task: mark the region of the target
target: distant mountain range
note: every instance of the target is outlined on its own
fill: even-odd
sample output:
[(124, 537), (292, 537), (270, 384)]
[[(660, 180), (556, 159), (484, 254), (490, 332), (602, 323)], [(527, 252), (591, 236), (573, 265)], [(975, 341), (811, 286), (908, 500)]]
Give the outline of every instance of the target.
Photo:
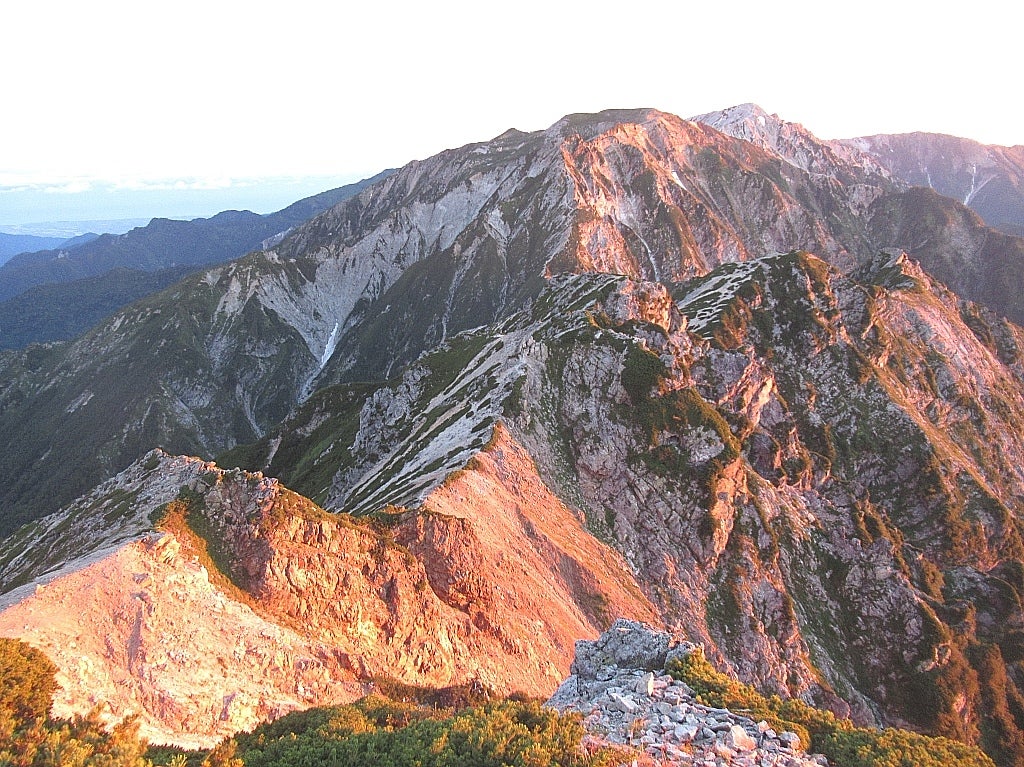
[(1019, 324), (1024, 322), (1024, 274), (1019, 267), (1024, 260), (1023, 240), (1010, 236), (1024, 227), (1024, 147), (989, 147), (967, 140), (921, 133), (826, 142), (820, 142), (800, 125), (786, 122), (749, 104), (694, 118), (775, 153), (810, 173), (843, 179), (843, 168), (858, 167), (889, 179), (895, 193), (873, 199), (865, 211), (870, 218), (872, 248), (898, 242), (924, 264), (929, 271), (961, 295), (990, 307)]
[(68, 248), (83, 244), (97, 235), (88, 235), (69, 239), (60, 237), (42, 237), (30, 235), (19, 235), (0, 232), (0, 266), (18, 254), (57, 248)]
[(1013, 235), (1024, 235), (1024, 146), (1005, 147), (984, 145), (971, 140), (938, 134), (912, 133), (900, 135), (879, 135), (850, 140), (843, 143), (869, 153), (893, 174), (912, 184), (931, 188), (945, 196), (957, 199), (977, 212), (990, 226)]
[[(42, 221), (30, 223), (0, 225), (0, 232), (16, 235), (26, 235), (67, 240), (90, 233), (123, 234), (135, 228), (145, 226), (153, 217), (142, 218), (90, 219), (55, 221)], [(190, 220), (199, 216), (171, 216), (180, 220)]]
[(124, 234), (74, 239), (55, 249), (16, 255), (0, 268), (0, 348), (19, 348), (29, 343), (73, 338), (116, 309), (164, 287), (192, 271), (238, 257), (268, 241), (388, 174), (387, 170), (379, 176), (306, 198), (274, 214), (260, 215), (245, 211), (225, 211), (211, 218), (187, 221), (158, 219)]
[(63, 283), (51, 283), (33, 287), (14, 297), (0, 303), (0, 349), (20, 349), (32, 343), (58, 341), (72, 339), (121, 308), (139, 299), (167, 288), (195, 270), (193, 265), (167, 268), (152, 272), (118, 267), (98, 275)]
[[(112, 720), (137, 712), (146, 732), (172, 742), (205, 743), (296, 708), (357, 697), (376, 680), (431, 686), (477, 684), (504, 693), (548, 694), (566, 676), (575, 639), (596, 635), (622, 616), (667, 626), (703, 646), (708, 659), (768, 693), (811, 701), (864, 724), (903, 726), (980, 745), (1003, 767), (1024, 765), (1024, 333), (1024, 240), (990, 227), (961, 201), (910, 183), (858, 144), (825, 141), (750, 104), (688, 120), (647, 108), (569, 115), (542, 132), (510, 132), (408, 164), (236, 259), (199, 271), (110, 315), (75, 340), (0, 353), (0, 590), (9, 608), (0, 614), (0, 634), (25, 638), (48, 653), (64, 676), (56, 711), (84, 712), (102, 697)], [(243, 214), (224, 214), (187, 231), (198, 241), (176, 263), (191, 269), (235, 223), (247, 232), (259, 222)], [(153, 242), (173, 242), (178, 228), (154, 221)], [(170, 267), (143, 249), (134, 269)]]
[(837, 165), (821, 156), (822, 147), (827, 147), (832, 158), (873, 167), (911, 185), (933, 189), (941, 195), (955, 199), (974, 210), (989, 226), (1012, 235), (1024, 235), (1024, 145), (1009, 147), (982, 144), (969, 139), (932, 133), (887, 134), (826, 142), (816, 140), (800, 125), (786, 122), (752, 104), (746, 104), (693, 118), (770, 150), (782, 148), (789, 160), (813, 172), (833, 172)]

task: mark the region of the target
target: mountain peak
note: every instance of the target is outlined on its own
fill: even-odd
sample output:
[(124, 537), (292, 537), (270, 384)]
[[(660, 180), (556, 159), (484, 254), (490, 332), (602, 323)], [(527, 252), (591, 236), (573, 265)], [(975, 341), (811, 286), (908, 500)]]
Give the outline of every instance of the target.
[(799, 123), (789, 122), (753, 103), (745, 103), (733, 107), (691, 118), (695, 122), (700, 123), (732, 137), (752, 144), (783, 159), (790, 164), (812, 174), (840, 177), (851, 167), (858, 167), (879, 182), (892, 182), (892, 176), (874, 157), (849, 144), (821, 140)]
[(609, 109), (594, 113), (575, 113), (567, 115), (556, 122), (548, 129), (548, 133), (561, 136), (577, 134), (585, 139), (590, 140), (620, 124), (627, 123), (642, 123), (661, 113), (651, 108), (637, 108), (635, 109)]
[(739, 134), (744, 132), (748, 134), (747, 140), (764, 132), (771, 127), (777, 130), (780, 125), (786, 124), (778, 115), (770, 114), (764, 109), (756, 104), (749, 102), (689, 118), (695, 122), (702, 123), (734, 137), (745, 137)]
[(1024, 234), (1024, 147), (1003, 147), (983, 144), (969, 139), (934, 133), (917, 132), (904, 134), (868, 136), (837, 142), (873, 157), (894, 175), (914, 185), (930, 187), (945, 196), (956, 199), (974, 210), (991, 226), (1012, 235)]

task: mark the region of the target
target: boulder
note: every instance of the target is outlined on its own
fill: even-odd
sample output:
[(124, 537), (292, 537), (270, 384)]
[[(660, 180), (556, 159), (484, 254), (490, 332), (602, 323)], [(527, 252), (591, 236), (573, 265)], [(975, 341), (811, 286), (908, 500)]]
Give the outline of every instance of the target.
[(596, 640), (578, 640), (575, 646), (575, 658), (569, 672), (583, 679), (598, 679), (609, 666), (625, 669), (661, 672), (665, 668), (666, 659), (672, 643), (671, 635), (640, 622), (620, 618), (603, 634)]
[(795, 732), (785, 731), (778, 735), (778, 740), (787, 747), (794, 750), (799, 750), (801, 747), (800, 737)]
[(746, 731), (742, 726), (733, 724), (728, 730), (725, 735), (724, 740), (725, 744), (735, 751), (753, 751), (757, 746), (757, 741), (750, 735)]

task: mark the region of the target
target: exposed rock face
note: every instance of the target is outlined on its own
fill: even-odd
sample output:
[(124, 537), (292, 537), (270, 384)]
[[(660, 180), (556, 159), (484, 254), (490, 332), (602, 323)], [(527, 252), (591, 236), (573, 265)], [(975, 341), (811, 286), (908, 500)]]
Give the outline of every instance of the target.
[(19, 600), (38, 585), (111, 554), (126, 543), (145, 537), (153, 527), (148, 515), (155, 509), (174, 500), (182, 487), (194, 484), (202, 474), (215, 469), (215, 465), (196, 458), (168, 455), (160, 450), (155, 450), (62, 511), (25, 526), (3, 541), (0, 557), (0, 607), (5, 607)]
[(673, 767), (705, 764), (734, 765), (772, 764), (781, 767), (806, 767), (829, 764), (823, 756), (806, 754), (800, 747), (799, 738), (792, 732), (775, 733), (767, 724), (725, 710), (708, 707), (696, 701), (691, 688), (663, 673), (667, 656), (683, 655), (695, 649), (692, 644), (675, 642), (671, 636), (637, 622), (620, 619), (596, 641), (578, 641), (571, 675), (545, 704), (562, 712), (573, 711), (583, 714), (589, 742), (598, 745), (639, 747), (658, 764)]
[(694, 117), (693, 121), (710, 126), (719, 131), (751, 143), (810, 173), (842, 180), (847, 183), (863, 180), (856, 175), (858, 171), (867, 174), (866, 178), (873, 179), (876, 185), (883, 185), (905, 177), (894, 173), (883, 161), (855, 142), (823, 142), (801, 125), (783, 120), (777, 115), (769, 114), (757, 105), (748, 103)]
[(141, 735), (155, 743), (172, 743), (191, 748), (210, 748), (223, 737), (293, 710), (321, 703), (351, 702), (369, 689), (330, 647), (260, 615), (249, 606), (232, 599), (210, 582), (208, 570), (193, 559), (174, 536), (166, 533), (132, 542), (90, 565), (54, 581), (0, 614), (0, 635), (18, 637), (42, 649), (57, 664), (59, 690), (54, 699), (53, 715), (68, 718), (100, 706), (103, 720), (113, 723), (133, 714), (139, 718)]
[[(898, 255), (877, 262), (867, 286), (841, 278), (816, 260), (790, 255), (735, 268), (683, 289), (680, 307), (704, 341), (677, 332), (646, 337), (648, 348), (667, 361), (663, 376), (639, 394), (624, 390), (623, 357), (597, 343), (570, 347), (561, 370), (552, 366), (523, 386), (524, 397), (541, 403), (544, 390), (561, 392), (553, 408), (563, 429), (552, 443), (542, 419), (526, 410), (515, 422), (536, 456), (566, 454), (577, 472), (570, 480), (592, 519), (603, 520), (665, 614), (755, 684), (837, 706), (837, 692), (861, 719), (926, 724), (927, 716), (899, 691), (909, 685), (936, 685), (965, 672), (939, 624), (982, 645), (1010, 643), (1022, 615), (1009, 608), (1004, 629), (980, 631), (953, 618), (927, 572), (944, 571), (949, 598), (987, 582), (978, 603), (985, 612), (1007, 608), (992, 577), (1020, 554), (1018, 522), (999, 508), (1019, 508), (1020, 469), (997, 455), (1021, 455), (1015, 414), (1024, 412), (1018, 355), (1000, 357), (994, 337), (1005, 330), (1004, 348), (1020, 348), (1020, 330), (996, 322), (990, 334), (970, 332), (963, 321), (971, 313)], [(960, 391), (981, 405), (956, 413), (938, 405), (942, 389)], [(901, 625), (899, 645), (873, 642), (894, 623)], [(894, 286), (873, 295), (871, 284)]]
[(599, 680), (610, 672), (609, 667), (641, 672), (640, 677), (647, 678), (644, 672), (663, 671), (665, 666), (672, 641), (668, 632), (655, 631), (639, 622), (617, 619), (614, 625), (595, 641), (581, 640), (577, 641), (572, 665), (569, 671), (579, 680)]
[(923, 264), (926, 270), (964, 297), (988, 306), (1019, 324), (1024, 322), (1024, 282), (1020, 268), (1024, 258), (1024, 147), (985, 146), (965, 139), (929, 134), (885, 135), (840, 141), (821, 142), (800, 125), (789, 123), (749, 103), (693, 119), (761, 147), (797, 167), (860, 191), (859, 208), (864, 215), (870, 247), (859, 255), (897, 245)]
[[(96, 552), (82, 548), (59, 554), (72, 559), (53, 581), (0, 614), (0, 635), (21, 637), (49, 653), (60, 669), (55, 715), (81, 714), (101, 702), (110, 721), (140, 714), (144, 735), (156, 741), (209, 747), (221, 737), (293, 709), (351, 700), (365, 693), (375, 677), (437, 687), (476, 680), (497, 691), (547, 695), (565, 674), (576, 637), (594, 635), (620, 612), (656, 622), (659, 617), (614, 551), (587, 535), (579, 519), (542, 485), (527, 454), (500, 428), (489, 446), (465, 470), (426, 497), (422, 512), (403, 516), (389, 529), (332, 516), (268, 478), (241, 472), (223, 472), (201, 461), (154, 456), (158, 466), (133, 468), (105, 487), (60, 519), (101, 527), (106, 509), (96, 499), (132, 495), (134, 517), (114, 520), (107, 536), (94, 528), (90, 540), (131, 540)], [(7, 566), (7, 577), (16, 582), (30, 579), (52, 563), (15, 559)], [(153, 507), (176, 498), (162, 534), (145, 533)], [(55, 525), (37, 525), (45, 538)]]

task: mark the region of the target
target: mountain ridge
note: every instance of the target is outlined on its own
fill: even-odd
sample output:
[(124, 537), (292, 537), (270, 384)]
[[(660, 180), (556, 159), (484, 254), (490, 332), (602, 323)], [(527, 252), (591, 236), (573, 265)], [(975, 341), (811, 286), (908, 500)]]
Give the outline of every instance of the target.
[[(993, 236), (967, 211), (937, 196), (873, 186), (855, 165), (845, 175), (866, 182), (843, 185), (832, 177), (810, 174), (741, 140), (664, 113), (641, 110), (648, 122), (604, 130), (608, 116), (574, 117), (568, 138), (564, 127), (462, 147), (410, 165), (310, 221), (274, 247), (194, 277), (104, 323), (67, 348), (10, 356), (0, 422), (19, 437), (12, 469), (25, 479), (0, 493), (0, 505), (38, 503), (51, 511), (160, 442), (175, 452), (214, 454), (261, 436), (315, 389), (336, 382), (385, 378), (458, 330), (489, 323), (536, 300), (547, 273), (605, 269), (643, 279), (687, 279), (721, 263), (789, 249), (797, 240), (843, 268), (854, 268), (857, 254), (878, 252), (875, 240), (924, 239), (923, 254), (963, 275), (960, 281), (1016, 303), (1005, 287), (1023, 279), (1014, 267), (1024, 250), (1024, 241)], [(53, 418), (32, 408), (33, 390), (56, 395), (71, 414), (70, 432), (88, 429), (89, 441), (62, 446), (65, 455), (96, 456), (92, 469), (67, 460), (51, 466), (38, 428)], [(131, 404), (145, 390), (149, 400), (111, 421), (95, 402), (72, 406), (89, 388), (86, 380), (110, 378), (110, 396)], [(995, 252), (1000, 280), (988, 281), (978, 258)], [(140, 364), (156, 374), (141, 380), (131, 369)], [(192, 370), (177, 370), (169, 344)], [(574, 138), (582, 121), (595, 139)], [(124, 343), (136, 350), (128, 356), (111, 351)]]
[(986, 145), (967, 139), (941, 134), (917, 132), (906, 134), (867, 136), (841, 142), (869, 153), (909, 183), (934, 189), (944, 195), (959, 200), (973, 209), (991, 226), (1008, 234), (1019, 236), (1024, 234), (1024, 145), (1009, 147)]
[(28, 235), (18, 235), (4, 232), (0, 232), (0, 265), (9, 261), (13, 257), (22, 253), (54, 248), (67, 241), (67, 238), (57, 237), (47, 237)]
[[(652, 109), (565, 118), (546, 132), (512, 133), (415, 162), (312, 219), (269, 248), (206, 271), (117, 314), (75, 343), (1, 355), (0, 424), (12, 437), (3, 457), (16, 479), (0, 490), (7, 530), (30, 521), (9, 543), (23, 551), (49, 525), (115, 524), (143, 508), (124, 496), (67, 503), (121, 466), (143, 473), (153, 444), (242, 467), (234, 473), (212, 466), (177, 487), (173, 534), (187, 537), (220, 596), (311, 631), (348, 658), (311, 666), (359, 683), (384, 660), (414, 680), (436, 683), (479, 672), (509, 687), (524, 678), (538, 690), (559, 675), (573, 633), (595, 633), (618, 612), (641, 612), (703, 644), (710, 660), (763, 690), (822, 704), (863, 723), (902, 725), (981, 744), (1007, 765), (1024, 758), (1022, 700), (1024, 448), (1016, 421), (1024, 410), (1024, 330), (933, 278), (933, 264), (988, 261), (975, 236), (991, 240), (989, 255), (1013, 265), (1019, 240), (996, 237), (965, 207), (824, 148), (812, 157), (813, 135), (781, 125), (775, 150)], [(352, 554), (350, 601), (327, 594), (337, 580), (336, 544)], [(447, 636), (453, 649), (400, 653), (402, 637)], [(30, 582), (60, 557), (19, 568), (12, 582)], [(102, 650), (98, 662), (122, 674), (124, 654)], [(388, 639), (367, 650), (342, 627)], [(42, 509), (61, 506), (65, 516), (31, 523)], [(447, 630), (408, 626), (436, 615)], [(432, 652), (446, 660), (440, 669), (421, 665)]]
[[(21, 348), (31, 342), (63, 340), (79, 335), (107, 314), (170, 284), (171, 274), (180, 277), (213, 264), (240, 257), (254, 248), (269, 247), (281, 239), (288, 230), (385, 176), (391, 171), (384, 171), (371, 178), (302, 199), (275, 213), (260, 215), (245, 211), (223, 211), (207, 219), (182, 220), (154, 218), (146, 225), (120, 235), (108, 234), (66, 241), (72, 247), (28, 253), (15, 256), (0, 268), (0, 313), (12, 318), (0, 328), (0, 348)], [(44, 304), (41, 322), (29, 324), (18, 315), (28, 298), (17, 299), (32, 289), (56, 297)], [(88, 300), (100, 293), (105, 310), (101, 314)], [(126, 269), (138, 275), (128, 282), (121, 278)], [(163, 279), (146, 278), (162, 272)]]
[[(899, 691), (908, 687), (937, 695), (965, 675), (982, 685), (960, 645), (1011, 648), (1023, 618), (1001, 590), (1024, 553), (1020, 529), (1003, 504), (1018, 507), (1020, 437), (1005, 419), (1022, 409), (1021, 330), (970, 314), (949, 294), (929, 285), (927, 275), (898, 252), (878, 257), (855, 283), (812, 256), (796, 253), (729, 265), (679, 287), (674, 301), (664, 286), (599, 275), (564, 276), (521, 318), (463, 334), (360, 402), (356, 427), (334, 422), (322, 433), (314, 399), (310, 421), (285, 425), (298, 433), (268, 435), (268, 461), (292, 439), (290, 463), (326, 461), (335, 475), (314, 472), (307, 481), (326, 482), (326, 507), (392, 518), (393, 541), (413, 556), (394, 565), (414, 575), (422, 565), (432, 591), (460, 609), (484, 634), (491, 630), (503, 603), (518, 617), (557, 626), (550, 606), (574, 604), (598, 622), (614, 614), (607, 579), (576, 590), (572, 599), (494, 602), (480, 575), (508, 558), (483, 550), (529, 551), (525, 543), (511, 544), (506, 519), (533, 531), (547, 517), (548, 541), (562, 540), (557, 569), (562, 580), (602, 557), (568, 553), (572, 541), (604, 540), (626, 559), (605, 572), (642, 574), (626, 594), (644, 594), (662, 619), (704, 644), (709, 657), (763, 688), (829, 705), (861, 722), (910, 725), (975, 742), (986, 715), (973, 701), (970, 718), (956, 730), (950, 708), (925, 709)], [(266, 571), (263, 541), (295, 526), (277, 513), (264, 533), (239, 537), (232, 525), (252, 514), (207, 515), (206, 541), (221, 551), (219, 569), (229, 581), (260, 598), (259, 573), (288, 574), (271, 601), (304, 626), (332, 632), (331, 612), (314, 608), (311, 575), (334, 545), (320, 533), (300, 533), (305, 544)], [(260, 474), (228, 473), (199, 463), (196, 490), (227, 484), (218, 497), (244, 501), (251, 488), (268, 487)], [(939, 381), (963, 393), (982, 384), (992, 397), (975, 415), (934, 409)], [(543, 566), (514, 566), (524, 594), (548, 594), (553, 586), (525, 586)], [(907, 628), (901, 646), (871, 640), (891, 621)], [(962, 624), (956, 605), (965, 599), (975, 606), (975, 622)], [(487, 677), (493, 687), (525, 678), (521, 660), (513, 677)], [(497, 342), (514, 378), (504, 384)], [(365, 609), (366, 596), (352, 596), (345, 609)], [(936, 339), (915, 353), (914, 333)], [(534, 480), (511, 467), (536, 465)], [(496, 401), (487, 405), (476, 391), (493, 391)], [(24, 626), (24, 612), (13, 612), (11, 626)], [(392, 619), (372, 618), (375, 633)], [(13, 550), (34, 549), (19, 538)], [(89, 513), (105, 518), (109, 506)]]

